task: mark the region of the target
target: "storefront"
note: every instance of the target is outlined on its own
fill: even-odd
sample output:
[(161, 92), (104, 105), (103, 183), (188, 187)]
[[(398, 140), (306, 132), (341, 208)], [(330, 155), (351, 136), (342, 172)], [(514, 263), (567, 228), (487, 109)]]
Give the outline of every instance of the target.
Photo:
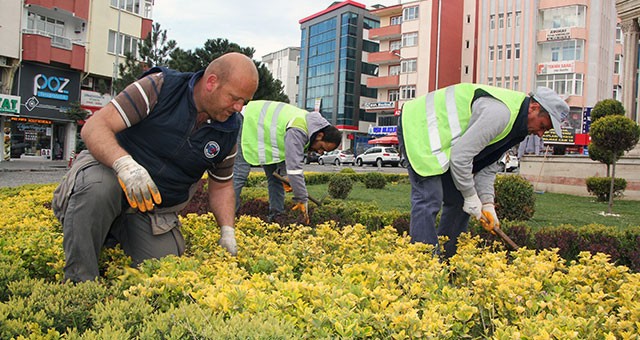
[(2, 128), (3, 147), (1, 153), (0, 161), (8, 161), (11, 156), (11, 141), (12, 137), (11, 128), (11, 122), (10, 118), (19, 116), (20, 106), (20, 97), (4, 94), (0, 94), (0, 125)]
[(22, 98), (23, 104), (19, 106), (19, 112), (5, 120), (5, 131), (10, 131), (10, 158), (51, 160), (62, 159), (68, 159), (75, 147), (76, 137), (76, 123), (64, 113), (70, 109), (72, 103), (80, 102), (80, 74), (75, 71), (35, 63), (23, 62), (19, 70), (19, 75), (15, 79), (13, 88), (18, 90), (18, 95)]

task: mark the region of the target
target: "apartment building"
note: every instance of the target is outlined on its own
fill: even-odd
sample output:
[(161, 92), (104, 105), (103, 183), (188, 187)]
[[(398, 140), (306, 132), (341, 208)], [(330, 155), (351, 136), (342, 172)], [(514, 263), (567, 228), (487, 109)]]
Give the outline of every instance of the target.
[(378, 18), (370, 13), (363, 4), (350, 0), (332, 4), (327, 9), (299, 20), (301, 31), (299, 89), (297, 105), (311, 111), (318, 111), (330, 122), (343, 132), (342, 149), (353, 148), (357, 143), (366, 143), (368, 126), (375, 125), (375, 115), (365, 111), (364, 103), (377, 100), (377, 90), (368, 86), (367, 79), (376, 75), (377, 66), (367, 61), (370, 53), (378, 51), (378, 43), (369, 39), (369, 30), (377, 28), (379, 24)]
[(366, 110), (377, 115), (377, 127), (370, 128), (369, 135), (374, 136), (395, 132), (397, 117), (403, 103), (416, 97), (439, 88), (465, 81), (470, 82), (474, 81), (475, 35), (475, 1), (463, 0), (440, 1), (436, 0), (408, 1), (397, 5), (373, 9), (371, 13), (380, 18), (380, 27), (371, 29), (369, 33), (370, 38), (380, 43), (379, 52), (369, 54), (369, 62), (378, 65), (378, 77), (368, 79), (367, 86), (378, 89), (377, 101), (365, 103)]
[(105, 94), (110, 92), (111, 84), (118, 58), (124, 58), (124, 52), (136, 50), (138, 41), (151, 30), (150, 14), (153, 1), (149, 0), (5, 0), (0, 15), (2, 22), (0, 29), (0, 62), (1, 74), (0, 97), (1, 103), (0, 118), (4, 143), (1, 161), (8, 161), (13, 158), (42, 160), (55, 159), (69, 159), (76, 148), (78, 122), (71, 118), (65, 113), (78, 104), (89, 110), (96, 110), (106, 104), (111, 97)]
[[(640, 102), (639, 81), (639, 71), (640, 27), (638, 23), (640, 19), (640, 3), (636, 0), (615, 0), (616, 9), (620, 20), (620, 33), (621, 37), (615, 37), (623, 41), (624, 50), (622, 53), (623, 71), (621, 79), (623, 93), (621, 97), (627, 116), (636, 122), (640, 124)], [(615, 62), (620, 62), (617, 58)]]
[(274, 78), (279, 80), (282, 82), (284, 89), (284, 93), (288, 96), (290, 103), (297, 104), (298, 88), (299, 60), (300, 52), (300, 47), (289, 47), (278, 51), (270, 53), (262, 57), (262, 62), (272, 74)]

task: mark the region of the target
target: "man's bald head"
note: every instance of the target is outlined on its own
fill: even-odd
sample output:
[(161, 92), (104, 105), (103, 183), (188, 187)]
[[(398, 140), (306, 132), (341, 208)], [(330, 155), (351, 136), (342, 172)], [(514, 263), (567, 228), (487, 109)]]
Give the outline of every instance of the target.
[(257, 89), (258, 81), (258, 72), (253, 60), (243, 54), (235, 52), (231, 52), (223, 55), (213, 60), (208, 66), (205, 71), (205, 77), (210, 74), (215, 74), (222, 85), (232, 78), (241, 77), (250, 84), (253, 80)]

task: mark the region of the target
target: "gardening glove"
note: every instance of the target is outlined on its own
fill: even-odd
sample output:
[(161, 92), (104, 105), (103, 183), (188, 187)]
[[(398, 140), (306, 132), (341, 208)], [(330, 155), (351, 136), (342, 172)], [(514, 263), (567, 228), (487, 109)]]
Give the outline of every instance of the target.
[(484, 203), (482, 206), (482, 216), (480, 220), (482, 225), (484, 229), (490, 232), (494, 235), (496, 234), (494, 230), (495, 227), (499, 228), (500, 224), (499, 220), (496, 213), (494, 203)]
[(233, 227), (229, 226), (221, 226), (221, 235), (218, 244), (229, 252), (233, 256), (237, 256), (237, 245), (235, 237), (235, 232)]
[(482, 203), (479, 198), (477, 194), (468, 197), (465, 197), (464, 200), (463, 211), (474, 217), (479, 220), (481, 219), (482, 215)]
[(282, 182), (283, 187), (285, 192), (292, 192), (292, 188), (288, 183)]
[(292, 208), (292, 212), (294, 210), (300, 210), (304, 217), (305, 223), (306, 224), (308, 225), (310, 222), (309, 216), (307, 212), (308, 210), (308, 202), (299, 202)]
[(120, 185), (125, 193), (127, 199), (131, 207), (139, 209), (142, 212), (150, 211), (154, 209), (154, 203), (159, 205), (162, 201), (159, 191), (146, 169), (134, 160), (130, 155), (126, 155), (119, 158), (113, 163), (112, 167), (116, 172)]

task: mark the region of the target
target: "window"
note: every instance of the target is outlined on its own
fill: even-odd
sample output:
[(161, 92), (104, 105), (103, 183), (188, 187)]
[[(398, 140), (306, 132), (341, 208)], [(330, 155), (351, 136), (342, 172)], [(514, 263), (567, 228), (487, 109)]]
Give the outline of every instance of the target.
[(389, 90), (388, 95), (388, 101), (398, 101), (400, 97), (400, 91), (396, 89), (397, 90)]
[(125, 56), (125, 53), (131, 53), (136, 58), (138, 58), (138, 53), (137, 49), (138, 45), (138, 39), (134, 37), (127, 35), (121, 33), (118, 37), (118, 33), (109, 29), (108, 46), (108, 52), (110, 53), (117, 54), (121, 56)]
[(512, 21), (513, 13), (509, 12), (508, 14), (507, 12), (507, 28), (511, 28), (512, 26)]
[(46, 36), (51, 38), (51, 45), (54, 46), (67, 49), (72, 49), (71, 40), (65, 37), (65, 25), (64, 21), (29, 12), (28, 11), (27, 24), (27, 30), (36, 34)]
[(470, 42), (471, 41), (467, 40), (465, 42), (465, 47), (467, 50), (470, 46)]
[(409, 73), (416, 72), (417, 70), (417, 60), (415, 59), (410, 59), (408, 60), (403, 60), (401, 63), (401, 73)]
[(620, 72), (622, 55), (618, 54), (615, 55), (614, 66), (614, 74), (618, 75)]
[(512, 50), (511, 45), (506, 45), (506, 59), (509, 60), (511, 59), (512, 54)]
[(496, 77), (496, 87), (502, 87), (502, 78), (500, 77)]
[(617, 24), (616, 29), (616, 33), (615, 35), (616, 39), (616, 43), (623, 43), (623, 39), (621, 25), (619, 24)]
[(389, 75), (396, 75), (400, 74), (400, 65), (391, 65), (393, 66), (389, 66)]
[(490, 21), (489, 19), (490, 25), (490, 29), (495, 29), (495, 15), (490, 15)]
[(403, 9), (403, 15), (402, 20), (404, 21), (417, 19), (418, 17), (419, 10), (419, 6), (411, 6), (413, 7), (408, 7)]
[(390, 42), (389, 48), (391, 51), (398, 50), (402, 47), (402, 41), (400, 40), (395, 40)]
[(560, 47), (555, 46), (557, 47), (551, 47), (551, 61), (559, 61)]
[(411, 85), (409, 86), (404, 86), (400, 88), (401, 99), (411, 99), (415, 98), (416, 90), (416, 89), (415, 85)]
[(541, 29), (563, 28), (578, 27), (586, 27), (586, 6), (582, 5), (573, 5), (571, 6), (566, 6), (550, 8), (540, 11), (538, 24)]
[(519, 90), (519, 78), (516, 76), (514, 76), (513, 79), (513, 90)]
[(495, 47), (491, 46), (489, 48), (489, 60), (492, 61), (494, 60), (494, 48)]
[(493, 86), (493, 79), (492, 77), (488, 77), (487, 79), (487, 83), (488, 85)]
[(418, 35), (417, 31), (412, 33), (407, 33), (403, 34), (402, 41), (402, 43), (403, 47), (414, 46), (416, 46), (418, 42)]
[(499, 29), (505, 28), (504, 27), (504, 14), (502, 13), (501, 12), (498, 16), (498, 25)]
[(559, 95), (571, 95), (582, 96), (583, 90), (583, 74), (570, 73), (568, 74), (561, 74), (539, 75), (537, 77), (536, 86), (545, 86), (555, 90)]
[(400, 25), (402, 22), (402, 16), (394, 16), (390, 18), (390, 25)]
[(506, 89), (510, 89), (510, 77), (505, 77), (504, 82), (504, 88)]
[(541, 45), (539, 62), (558, 61), (570, 61), (574, 60), (582, 62), (583, 58), (584, 40), (566, 40), (562, 41), (548, 42)]
[(469, 73), (469, 66), (467, 65), (465, 65), (465, 75), (468, 75)]
[(503, 58), (503, 46), (498, 46), (498, 60), (502, 60)]
[(517, 42), (514, 46), (514, 52), (515, 58), (516, 60), (520, 59), (520, 44), (518, 43)]
[(515, 15), (516, 27), (520, 27), (521, 23), (521, 13), (520, 11), (516, 11)]
[(471, 23), (471, 16), (469, 15), (466, 16), (466, 21), (467, 23)]

